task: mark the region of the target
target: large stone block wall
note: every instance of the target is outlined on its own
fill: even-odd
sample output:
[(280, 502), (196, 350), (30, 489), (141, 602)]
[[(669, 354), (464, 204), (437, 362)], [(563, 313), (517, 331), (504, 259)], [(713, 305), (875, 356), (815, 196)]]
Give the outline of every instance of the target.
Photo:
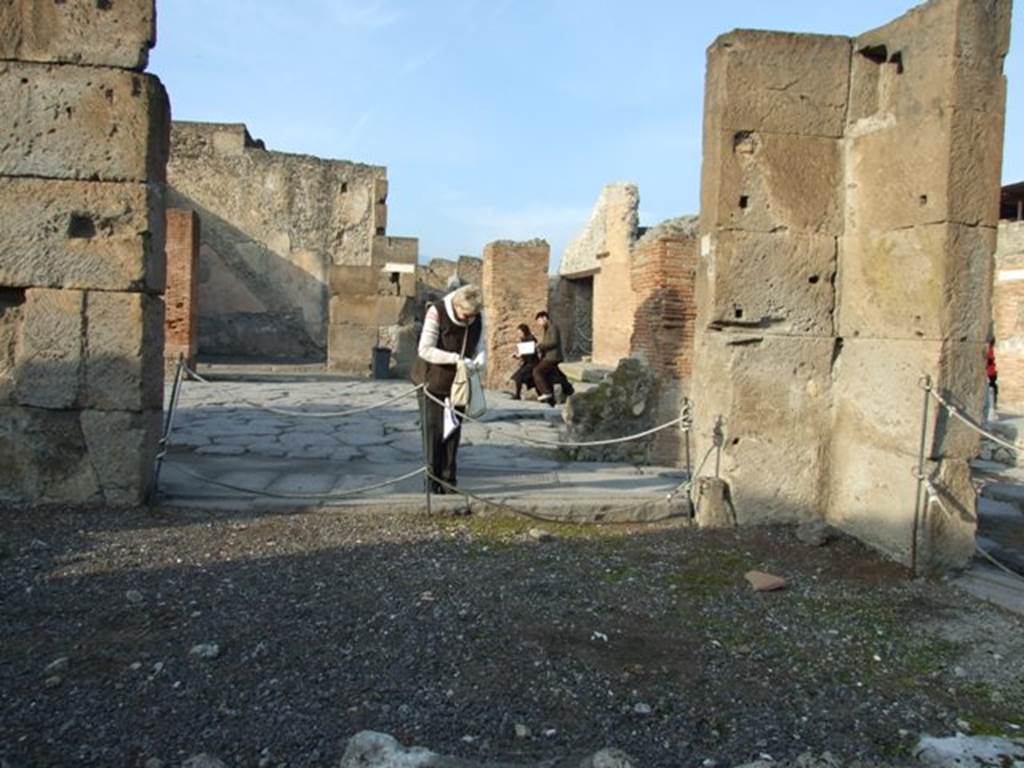
[[(516, 326), (524, 322), (533, 327), (535, 313), (547, 309), (550, 248), (547, 242), (542, 240), (533, 240), (525, 242), (497, 241), (484, 246), (482, 285), (484, 303), (487, 362), (484, 385), (489, 388), (498, 389), (509, 386), (509, 379), (518, 366), (518, 361), (513, 358), (519, 336)], [(539, 328), (533, 331), (539, 336)]]
[[(371, 370), (372, 351), (376, 346), (391, 349), (392, 368), (395, 375), (404, 375), (410, 371), (415, 358), (417, 337), (415, 325), (417, 286), (415, 266), (418, 258), (418, 239), (381, 236), (373, 237), (370, 265), (333, 265), (330, 272), (329, 341), (328, 363), (330, 368), (356, 375), (368, 375)], [(388, 265), (403, 265), (411, 269), (399, 272), (387, 269)]]
[(639, 191), (635, 184), (615, 183), (604, 188), (594, 208), (589, 222), (567, 247), (559, 271), (560, 276), (569, 279), (592, 277), (592, 333), (591, 348), (593, 363), (615, 367), (620, 359), (629, 357), (635, 304), (630, 282), (631, 272), (631, 250), (639, 234)]
[(1024, 414), (1024, 222), (1003, 221), (999, 224), (995, 280), (993, 295), (993, 314), (999, 389), (999, 410)]
[(164, 183), (168, 144), (169, 105), (160, 80), (143, 72), (153, 38), (153, 1), (42, 3), (14, 0), (0, 9), (0, 97), (8, 117), (0, 128), (0, 500), (19, 502), (135, 504), (148, 492), (161, 421), (163, 390)]
[(165, 367), (168, 372), (173, 372), (179, 360), (183, 359), (188, 366), (194, 367), (198, 343), (197, 320), (198, 259), (200, 239), (200, 224), (198, 216), (194, 211), (168, 209), (166, 215), (166, 238), (167, 288), (165, 294)]
[[(679, 415), (683, 400), (689, 391), (696, 318), (694, 287), (699, 235), (697, 217), (683, 217), (665, 222), (644, 233), (632, 248), (631, 283), (636, 308), (631, 341), (631, 355), (646, 362), (657, 378), (658, 390), (654, 421), (661, 424)], [(677, 430), (665, 430), (656, 435), (651, 450), (651, 458), (659, 464), (680, 465), (686, 460), (683, 434)]]
[[(204, 356), (323, 359), (328, 351), (330, 269), (335, 265), (369, 267), (373, 262), (374, 238), (386, 234), (387, 206), (386, 168), (271, 151), (252, 139), (244, 125), (174, 122), (168, 176), (172, 205), (197, 211), (202, 223), (199, 280), (199, 355)], [(369, 350), (359, 367), (369, 364)]]
[[(721, 465), (741, 522), (826, 518), (900, 560), (910, 557), (916, 483), (912, 476), (920, 429), (922, 375), (975, 416), (980, 408), (998, 203), (1005, 83), (1002, 73), (1010, 5), (1009, 0), (935, 0), (860, 38), (739, 31), (720, 37), (708, 51), (698, 299), (698, 334), (694, 382), (698, 455), (711, 446), (713, 423), (721, 415), (726, 425)], [(929, 503), (919, 539), (922, 559), (937, 567), (963, 564), (973, 553), (974, 501), (967, 464), (977, 440), (933, 411), (928, 433), (929, 475), (944, 497), (944, 507)]]

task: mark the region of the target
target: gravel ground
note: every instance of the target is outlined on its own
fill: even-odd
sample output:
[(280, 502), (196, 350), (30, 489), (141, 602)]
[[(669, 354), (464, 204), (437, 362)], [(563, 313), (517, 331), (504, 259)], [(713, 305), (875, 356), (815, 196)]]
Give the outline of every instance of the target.
[[(390, 514), (384, 509), (253, 514), (181, 511), (94, 512), (0, 509), (0, 597), (3, 607), (3, 640), (0, 644), (0, 758), (7, 766), (103, 765), (141, 766), (154, 757), (171, 766), (200, 751), (215, 754), (232, 766), (336, 766), (348, 737), (362, 729), (386, 731), (401, 741), (468, 758), (523, 761), (620, 746), (645, 766), (734, 765), (766, 752), (779, 759), (827, 749), (842, 759), (900, 763), (921, 732), (940, 735), (959, 729), (1017, 734), (1024, 721), (1024, 626), (1017, 618), (967, 598), (943, 584), (907, 580), (905, 572), (844, 538), (817, 549), (799, 543), (788, 528), (699, 533), (680, 524), (605, 528), (545, 525), (555, 540), (539, 541), (529, 532), (536, 524), (508, 517), (435, 518)], [(779, 593), (753, 593), (742, 577), (752, 567), (787, 576), (791, 585)]]

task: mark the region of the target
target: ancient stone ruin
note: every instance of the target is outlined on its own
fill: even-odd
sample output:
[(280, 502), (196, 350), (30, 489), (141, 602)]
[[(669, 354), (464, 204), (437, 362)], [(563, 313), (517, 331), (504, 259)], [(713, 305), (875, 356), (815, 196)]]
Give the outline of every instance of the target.
[[(929, 375), (936, 389), (975, 416), (979, 416), (998, 212), (1005, 90), (1002, 66), (1008, 47), (1010, 0), (933, 0), (888, 25), (855, 38), (739, 30), (722, 36), (709, 48), (706, 87), (697, 336), (694, 372), (697, 454), (713, 450), (713, 425), (720, 416), (725, 423), (720, 465), (741, 523), (823, 518), (904, 561), (914, 549), (915, 465), (922, 415), (921, 376)], [(926, 474), (942, 496), (926, 505), (917, 538), (921, 560), (935, 566), (964, 564), (974, 552), (975, 502), (968, 463), (978, 448), (974, 435), (932, 410), (928, 423)]]
[(993, 303), (994, 331), (999, 382), (999, 408), (1015, 412), (1024, 412), (1024, 221), (1003, 220), (999, 223)]
[(0, 97), (6, 118), (0, 127), (0, 498), (10, 501), (137, 504), (146, 494), (160, 428), (163, 393), (164, 179), (168, 148), (169, 102), (159, 79), (144, 72), (155, 35), (153, 2), (92, 3), (79, 0), (50, 4), (15, 0), (0, 4)]
[(539, 339), (541, 330), (532, 323), (536, 313), (547, 308), (548, 273), (550, 250), (548, 243), (541, 239), (524, 242), (500, 241), (489, 243), (484, 249), (482, 285), (486, 315), (485, 338), (488, 361), (484, 381), (486, 387), (495, 389), (510, 388), (509, 379), (519, 365), (512, 356), (519, 338), (517, 327), (521, 322), (529, 324)]
[(587, 354), (596, 364), (613, 367), (622, 359), (629, 356), (632, 325), (633, 294), (630, 285), (630, 250), (639, 235), (639, 191), (635, 184), (617, 183), (605, 186), (585, 228), (568, 246), (560, 264), (556, 314), (562, 326), (567, 329), (566, 341), (570, 351)]
[(269, 151), (240, 124), (174, 122), (168, 168), (169, 198), (171, 206), (196, 211), (201, 221), (198, 294), (198, 346), (201, 356), (215, 358), (326, 360), (330, 369), (367, 376), (374, 346), (392, 344), (407, 352), (404, 337), (410, 335), (418, 240), (387, 236), (387, 180), (385, 167)]
[[(924, 406), (923, 378), (971, 416), (981, 417), (985, 341), (996, 333), (1004, 406), (1024, 403), (1017, 380), (1024, 347), (1020, 318), (1021, 224), (998, 220), (1010, 0), (935, 0), (856, 38), (740, 30), (721, 36), (708, 50), (700, 217), (674, 218), (648, 230), (639, 224), (639, 188), (624, 182), (604, 188), (588, 223), (568, 248), (552, 291), (545, 241), (490, 243), (482, 256), (418, 263), (418, 240), (387, 235), (387, 179), (384, 167), (269, 151), (241, 124), (173, 123), (160, 81), (144, 72), (154, 36), (154, 3), (14, 2), (0, 6), (0, 96), (13, 115), (0, 130), (0, 449), (3, 498), (37, 501), (137, 502), (145, 496), (160, 426), (164, 357), (316, 360), (341, 373), (368, 376), (376, 350), (389, 349), (391, 374), (403, 375), (413, 361), (422, 309), (459, 283), (480, 283), (486, 293), (490, 387), (502, 387), (513, 367), (514, 328), (548, 303), (571, 356), (632, 372), (650, 384), (634, 417), (652, 425), (675, 418), (688, 397), (696, 416), (690, 442), (677, 430), (659, 434), (644, 459), (717, 470), (739, 524), (824, 519), (896, 557), (942, 566), (963, 564), (973, 551), (976, 520), (968, 462), (978, 449), (973, 434), (932, 407), (926, 423), (926, 477), (939, 496), (917, 505), (916, 454)], [(611, 429), (579, 400), (573, 430), (588, 422)], [(164, 308), (166, 227), (170, 269)]]
[(198, 324), (197, 311), (199, 237), (200, 225), (198, 216), (194, 211), (169, 208), (166, 213), (166, 258), (167, 284), (165, 294), (165, 357), (167, 373), (173, 375), (179, 359), (194, 370), (198, 348)]
[[(614, 369), (623, 359), (636, 358), (646, 363), (657, 378), (656, 410), (647, 415), (660, 423), (678, 416), (689, 391), (696, 313), (694, 289), (698, 235), (697, 217), (677, 217), (649, 229), (639, 225), (639, 189), (633, 184), (618, 183), (604, 187), (586, 228), (567, 246), (550, 300), (553, 316), (565, 331), (569, 358), (587, 357), (596, 365)], [(651, 460), (672, 465), (685, 463), (684, 436), (678, 431), (658, 433), (645, 453)], [(570, 419), (571, 430), (582, 435), (592, 418), (581, 400)]]

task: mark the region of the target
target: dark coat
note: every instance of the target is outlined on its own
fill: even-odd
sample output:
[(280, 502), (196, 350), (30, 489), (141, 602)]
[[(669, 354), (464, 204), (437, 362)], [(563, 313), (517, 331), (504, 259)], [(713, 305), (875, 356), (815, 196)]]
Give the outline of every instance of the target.
[[(458, 326), (449, 316), (443, 300), (433, 304), (439, 316), (439, 333), (437, 347), (448, 352), (462, 353), (464, 348), (464, 356), (470, 358), (475, 357), (480, 340), (482, 324), (478, 316), (469, 326)], [(421, 384), (425, 383), (429, 392), (439, 397), (446, 397), (450, 395), (456, 372), (456, 364), (438, 365), (429, 363), (418, 357), (411, 373), (414, 383)]]

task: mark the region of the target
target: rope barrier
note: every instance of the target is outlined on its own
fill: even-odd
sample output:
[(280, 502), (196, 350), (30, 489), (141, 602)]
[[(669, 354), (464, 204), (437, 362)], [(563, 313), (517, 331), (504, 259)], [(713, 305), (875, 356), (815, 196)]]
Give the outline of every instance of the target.
[[(370, 485), (337, 493), (289, 493), (260, 490), (214, 479), (183, 466), (176, 466), (177, 470), (205, 484), (255, 496), (282, 499), (298, 499), (312, 501), (328, 501), (355, 496), (400, 483), (421, 475), (452, 493), (532, 519), (544, 522), (563, 523), (568, 521), (558, 517), (550, 517), (456, 487), (437, 477), (425, 466), (400, 476)], [(641, 439), (675, 426), (683, 432), (691, 430), (688, 404), (684, 404), (680, 416), (670, 421), (639, 433), (619, 438), (589, 441), (556, 441), (504, 433), (507, 437), (527, 443), (561, 448), (594, 447), (624, 443)], [(444, 402), (420, 385), (412, 389), (367, 407), (332, 413), (313, 413), (289, 411), (261, 405), (248, 400), (239, 401), (261, 410), (291, 417), (320, 418), (341, 418), (371, 411), (406, 398), (422, 390), (427, 398), (445, 408)], [(688, 477), (664, 497), (666, 505), (684, 490), (692, 505), (693, 477)], [(660, 502), (660, 498), (646, 500), (621, 508), (618, 512), (629, 512)], [(689, 517), (688, 513), (670, 512), (641, 522), (654, 523), (677, 517)], [(213, 384), (181, 361), (181, 369), (195, 380), (205, 384)], [(462, 420), (480, 424), (495, 424), (462, 414)], [(698, 475), (715, 447), (711, 448), (699, 465)], [(163, 454), (168, 452), (165, 444)]]
[(326, 501), (351, 497), (396, 484), (423, 474), (427, 471), (422, 466), (406, 474), (370, 485), (337, 493), (320, 494), (286, 493), (267, 491), (245, 487), (207, 477), (184, 466), (174, 466), (181, 472), (207, 484), (252, 495), (283, 499), (321, 500)]
[(1024, 583), (1024, 578), (1018, 573), (1009, 568), (994, 557), (980, 546), (976, 544), (976, 551), (984, 557), (989, 562), (1015, 579)]
[[(484, 504), (509, 511), (515, 514), (542, 522), (560, 523), (575, 522), (562, 518), (545, 516), (510, 504), (504, 501), (491, 498), (487, 498), (453, 485), (437, 477), (430, 470), (425, 470), (428, 478), (442, 487), (452, 494), (457, 494)], [(631, 525), (655, 523), (678, 517), (687, 517), (689, 515), (671, 511), (665, 515), (640, 521), (586, 521), (596, 525)], [(653, 498), (642, 502), (635, 503), (617, 510), (621, 512), (629, 512), (658, 503), (659, 499)], [(671, 501), (688, 481), (684, 481), (665, 498), (666, 503)]]
[[(294, 411), (267, 406), (245, 399), (238, 401), (253, 408), (277, 415), (299, 418), (325, 419), (330, 418), (344, 418), (372, 411), (402, 400), (416, 393), (421, 389), (423, 385), (419, 385), (398, 395), (368, 406), (345, 411), (331, 412), (312, 412)], [(213, 383), (202, 377), (196, 372), (185, 366), (186, 371), (194, 378), (201, 383), (208, 384)]]
[(932, 387), (926, 384), (924, 388), (946, 411), (975, 431), (990, 440), (1013, 451), (1024, 451), (1024, 445), (1011, 442), (988, 431), (979, 425), (975, 423), (973, 419), (962, 413), (959, 408), (949, 402)]
[[(975, 542), (975, 549), (980, 554), (989, 562), (1016, 579), (1024, 583), (1024, 576), (1011, 569), (997, 559)], [(944, 502), (939, 491), (931, 481), (926, 478), (923, 481), (930, 498), (935, 501), (947, 516), (952, 516), (952, 514)]]
[[(554, 447), (594, 447), (617, 444), (638, 440), (677, 425), (683, 425), (686, 416), (682, 415), (670, 421), (639, 433), (619, 438), (590, 441), (555, 441), (505, 433), (505, 437), (522, 442)], [(492, 423), (460, 413), (460, 419), (471, 423), (484, 424)], [(442, 407), (447, 407), (445, 403), (424, 388), (424, 393), (426, 397)], [(688, 431), (690, 426), (686, 426), (682, 431)]]

